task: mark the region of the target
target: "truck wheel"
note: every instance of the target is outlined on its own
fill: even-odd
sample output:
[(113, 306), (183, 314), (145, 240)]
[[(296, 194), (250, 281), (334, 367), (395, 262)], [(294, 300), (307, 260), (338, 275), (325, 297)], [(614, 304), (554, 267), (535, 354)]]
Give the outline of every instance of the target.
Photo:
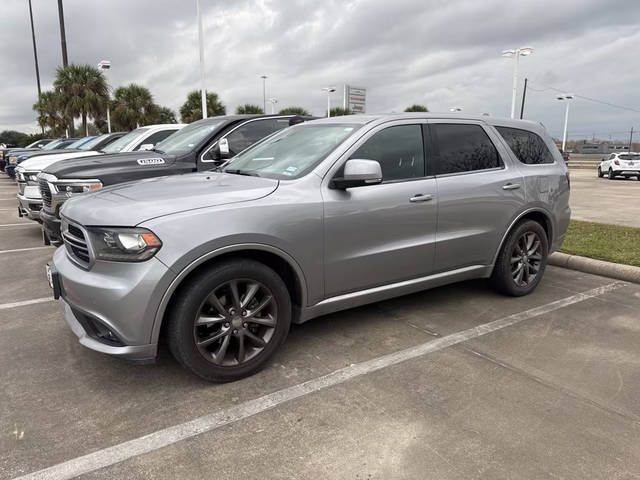
[(546, 233), (540, 224), (532, 220), (524, 220), (515, 226), (507, 237), (497, 258), (491, 278), (491, 282), (494, 288), (501, 293), (512, 296), (522, 296), (531, 293), (537, 286), (543, 276), (546, 265), (548, 253), (548, 242)]
[(174, 357), (185, 367), (206, 380), (217, 382), (234, 381), (253, 374), (261, 369), (284, 341), (290, 328), (292, 309), (290, 295), (281, 277), (268, 267), (256, 261), (245, 259), (236, 259), (221, 263), (200, 273), (180, 287), (168, 313), (167, 336), (169, 347)]

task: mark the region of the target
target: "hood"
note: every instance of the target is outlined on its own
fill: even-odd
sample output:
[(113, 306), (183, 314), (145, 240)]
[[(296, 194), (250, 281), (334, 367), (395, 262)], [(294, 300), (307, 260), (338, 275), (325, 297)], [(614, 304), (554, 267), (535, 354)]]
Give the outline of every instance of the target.
[(70, 153), (81, 152), (88, 153), (78, 149), (56, 149), (54, 150), (42, 150), (38, 151), (38, 150), (27, 152), (20, 155), (23, 160), (37, 156), (41, 156), (58, 155), (66, 153), (68, 154)]
[(20, 165), (24, 171), (41, 171), (53, 164), (59, 161), (73, 158), (93, 156), (99, 154), (99, 152), (91, 152), (78, 151), (76, 152), (59, 153), (54, 155), (38, 155), (31, 157), (20, 163)]
[(58, 178), (78, 178), (82, 179), (99, 178), (101, 174), (105, 174), (105, 167), (114, 168), (119, 168), (128, 167), (135, 168), (140, 166), (138, 159), (163, 158), (163, 166), (170, 166), (175, 160), (175, 156), (163, 154), (151, 151), (136, 152), (130, 152), (111, 154), (105, 154), (98, 156), (85, 156), (60, 163), (55, 164), (46, 168), (45, 173), (54, 175)]
[(279, 182), (273, 179), (212, 172), (199, 172), (148, 179), (108, 187), (96, 192), (79, 195), (68, 200), (62, 207), (61, 215), (87, 226), (134, 226), (152, 218), (190, 210), (253, 200), (267, 196), (277, 189)]

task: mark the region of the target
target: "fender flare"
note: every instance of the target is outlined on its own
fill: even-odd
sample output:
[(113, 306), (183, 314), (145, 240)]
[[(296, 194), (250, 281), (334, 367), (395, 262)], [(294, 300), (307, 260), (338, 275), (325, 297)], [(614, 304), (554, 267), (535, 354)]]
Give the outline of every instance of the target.
[(210, 260), (221, 255), (238, 251), (255, 250), (259, 250), (271, 253), (276, 255), (286, 262), (295, 272), (299, 285), (302, 297), (300, 302), (303, 306), (307, 304), (307, 283), (302, 269), (296, 260), (284, 251), (276, 247), (270, 245), (257, 243), (242, 243), (222, 247), (209, 252), (197, 258), (183, 268), (173, 280), (163, 295), (155, 314), (151, 335), (151, 343), (157, 344), (160, 334), (162, 323), (167, 307), (177, 288), (197, 267)]

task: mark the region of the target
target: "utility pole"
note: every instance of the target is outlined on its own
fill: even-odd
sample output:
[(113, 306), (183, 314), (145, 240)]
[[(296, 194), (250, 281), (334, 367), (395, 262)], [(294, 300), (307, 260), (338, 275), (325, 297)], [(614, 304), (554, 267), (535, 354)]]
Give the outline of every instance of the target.
[(64, 22), (64, 18), (63, 5), (62, 0), (58, 0), (59, 21), (60, 27), (61, 43), (62, 53), (63, 67), (68, 67), (68, 61), (67, 50), (65, 29)]
[(629, 149), (628, 147), (629, 154), (632, 150), (632, 145), (633, 131), (633, 127), (632, 125), (630, 132)]
[[(31, 26), (33, 46), (34, 53), (35, 67), (38, 95), (38, 101), (40, 104), (41, 98), (41, 89), (37, 51), (35, 35), (31, 0), (29, 0), (29, 10)], [(44, 135), (44, 125), (41, 125), (42, 132)]]
[(520, 119), (524, 118), (523, 117), (524, 108), (526, 95), (527, 90), (527, 86), (528, 80), (526, 77), (524, 81), (524, 86), (522, 100), (521, 106)]

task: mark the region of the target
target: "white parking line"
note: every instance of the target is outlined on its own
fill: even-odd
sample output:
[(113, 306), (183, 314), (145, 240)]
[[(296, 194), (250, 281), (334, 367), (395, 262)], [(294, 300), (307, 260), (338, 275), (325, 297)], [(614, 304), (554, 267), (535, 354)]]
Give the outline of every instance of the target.
[(4, 250), (0, 250), (0, 254), (8, 253), (12, 253), (28, 251), (44, 249), (47, 249), (56, 248), (52, 246), (40, 246), (38, 247), (32, 247), (16, 249)]
[(17, 302), (2, 304), (0, 304), (0, 310), (7, 309), (24, 306), (35, 304), (44, 303), (54, 301), (54, 299), (51, 295), (51, 297), (45, 297)]
[(31, 223), (22, 223), (4, 224), (0, 224), (0, 227), (5, 227), (24, 226), (37, 227), (41, 227), (40, 224), (33, 222), (34, 223), (29, 222)]
[(157, 450), (178, 442), (247, 418), (285, 403), (385, 368), (394, 365), (429, 354), (551, 312), (576, 303), (605, 294), (625, 285), (624, 283), (617, 282), (580, 293), (472, 328), (390, 354), (340, 369), (318, 378), (274, 392), (270, 394), (200, 417), (194, 420), (160, 430), (144, 436), (128, 441), (19, 477), (13, 480), (57, 480), (68, 479), (119, 463), (128, 459)]

